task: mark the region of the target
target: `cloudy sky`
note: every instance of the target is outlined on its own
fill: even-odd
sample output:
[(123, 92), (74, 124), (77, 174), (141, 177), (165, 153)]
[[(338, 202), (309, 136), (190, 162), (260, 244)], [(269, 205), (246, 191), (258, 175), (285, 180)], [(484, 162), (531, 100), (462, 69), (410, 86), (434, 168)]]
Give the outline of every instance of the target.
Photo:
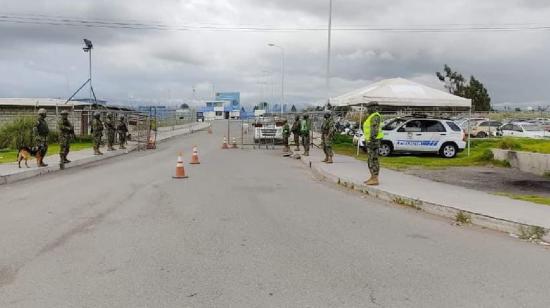
[[(94, 87), (98, 96), (116, 102), (179, 103), (193, 99), (193, 87), (196, 99), (207, 99), (214, 91), (241, 91), (244, 104), (251, 105), (261, 100), (279, 101), (281, 62), (280, 50), (266, 45), (273, 42), (286, 50), (286, 99), (288, 103), (307, 104), (322, 100), (326, 93), (325, 83), (327, 38), (328, 0), (69, 0), (0, 0), (0, 97), (67, 97), (87, 79), (87, 58), (82, 49), (82, 37), (94, 41)], [(417, 0), (334, 0), (331, 95), (335, 96), (384, 78), (401, 77), (412, 79), (431, 86), (441, 87), (434, 73), (446, 63), (468, 77), (471, 73), (486, 84), (495, 103), (534, 106), (550, 103), (550, 27), (550, 1), (544, 0)], [(515, 31), (481, 31), (486, 27), (505, 27)], [(371, 31), (372, 29), (417, 29), (413, 31)], [(82, 20), (95, 27), (82, 26)]]

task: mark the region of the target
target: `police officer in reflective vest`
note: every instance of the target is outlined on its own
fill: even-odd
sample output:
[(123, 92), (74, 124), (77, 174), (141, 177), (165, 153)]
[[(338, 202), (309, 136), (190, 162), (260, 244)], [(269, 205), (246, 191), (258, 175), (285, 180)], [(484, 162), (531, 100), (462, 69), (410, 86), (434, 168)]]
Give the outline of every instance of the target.
[(371, 176), (368, 180), (364, 182), (367, 185), (379, 185), (379, 173), (380, 169), (379, 158), (379, 151), (381, 140), (384, 136), (382, 129), (382, 117), (379, 111), (378, 103), (372, 102), (367, 105), (370, 114), (363, 124), (363, 132), (368, 151), (368, 165)]

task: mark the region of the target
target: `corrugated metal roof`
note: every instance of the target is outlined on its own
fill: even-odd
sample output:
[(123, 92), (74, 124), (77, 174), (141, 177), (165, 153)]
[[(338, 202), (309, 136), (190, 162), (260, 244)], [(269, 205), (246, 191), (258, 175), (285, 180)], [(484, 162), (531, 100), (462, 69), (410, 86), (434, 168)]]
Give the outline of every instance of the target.
[(67, 106), (86, 106), (90, 105), (88, 102), (71, 101), (66, 104), (65, 103), (66, 100), (61, 99), (43, 98), (0, 98), (0, 106), (15, 106), (44, 107)]

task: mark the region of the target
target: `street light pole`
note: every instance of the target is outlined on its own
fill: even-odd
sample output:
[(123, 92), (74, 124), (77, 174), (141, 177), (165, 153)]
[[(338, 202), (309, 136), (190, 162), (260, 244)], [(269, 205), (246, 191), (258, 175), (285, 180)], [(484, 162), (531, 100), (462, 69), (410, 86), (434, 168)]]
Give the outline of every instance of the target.
[(284, 92), (285, 74), (285, 51), (283, 47), (271, 43), (267, 45), (271, 47), (276, 47), (280, 49), (281, 50), (282, 66), (281, 71), (282, 69), (281, 76), (281, 110), (280, 108), (281, 115), (283, 114), (283, 110), (285, 102)]
[(332, 11), (333, 1), (329, 0), (329, 9), (328, 30), (328, 43), (327, 54), (326, 75), (326, 80), (327, 102), (327, 106), (330, 102), (330, 77), (331, 55), (331, 40), (332, 18)]
[(92, 81), (92, 48), (90, 48), (88, 52), (89, 54), (89, 81), (90, 79), (89, 87), (90, 85), (89, 94), (89, 102), (93, 101), (92, 100), (92, 88), (93, 90)]

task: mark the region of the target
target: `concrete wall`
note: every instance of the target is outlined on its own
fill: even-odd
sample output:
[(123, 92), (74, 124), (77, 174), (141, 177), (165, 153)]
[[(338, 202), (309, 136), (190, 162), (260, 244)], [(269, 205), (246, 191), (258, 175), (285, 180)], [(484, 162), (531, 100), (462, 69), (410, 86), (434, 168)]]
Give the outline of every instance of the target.
[(495, 159), (498, 160), (508, 161), (513, 168), (516, 168), (522, 171), (539, 175), (544, 175), (550, 173), (550, 154), (541, 154), (537, 153), (516, 151), (496, 149), (492, 149), (493, 154)]

